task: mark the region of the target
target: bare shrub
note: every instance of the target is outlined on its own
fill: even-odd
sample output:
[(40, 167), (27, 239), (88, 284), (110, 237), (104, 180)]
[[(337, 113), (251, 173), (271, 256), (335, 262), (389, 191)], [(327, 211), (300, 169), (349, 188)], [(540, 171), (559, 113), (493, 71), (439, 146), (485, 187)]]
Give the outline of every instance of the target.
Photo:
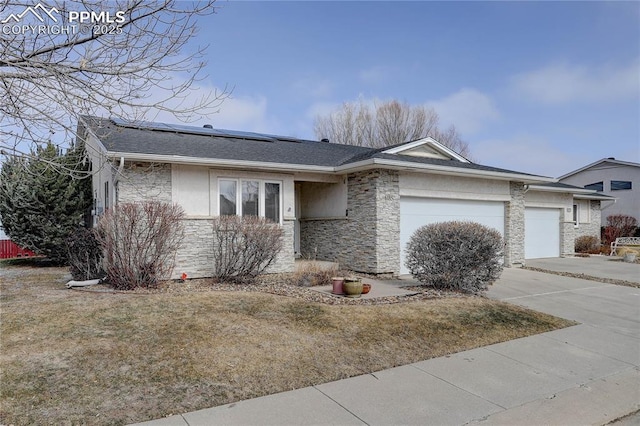
[(77, 228), (66, 241), (68, 256), (69, 270), (74, 280), (89, 280), (98, 278), (102, 278), (106, 275), (103, 266), (103, 250), (95, 234), (95, 230), (84, 228)]
[(420, 228), (413, 234), (407, 246), (407, 253), (406, 264), (412, 275), (422, 283), (441, 289), (458, 290), (471, 293), (476, 293), (482, 290), (486, 290), (500, 275), (502, 271), (503, 239), (498, 231), (477, 223), (452, 221), (427, 225)]
[(98, 239), (104, 248), (106, 269), (108, 281), (117, 289), (132, 289), (138, 287), (154, 287), (160, 280), (169, 278), (174, 266), (176, 253), (184, 236), (182, 220), (184, 213), (180, 206), (159, 202), (144, 202), (142, 203), (119, 204), (108, 211), (100, 221)]
[(600, 251), (600, 239), (596, 236), (581, 236), (575, 239), (574, 250), (577, 253), (583, 253), (598, 254)]
[(251, 216), (244, 217), (234, 216), (221, 216), (213, 219), (213, 246), (214, 276), (218, 281), (243, 282), (251, 282), (271, 265), (282, 248), (283, 244), (283, 231), (281, 227), (263, 218)]
[(616, 215), (611, 215), (607, 217), (607, 224), (604, 228), (603, 235), (604, 244), (608, 246), (617, 238), (624, 237), (629, 237), (634, 235), (638, 226), (638, 221), (634, 217), (617, 213)]
[(339, 275), (339, 270), (335, 267), (326, 268), (314, 261), (306, 262), (291, 275), (289, 282), (292, 285), (304, 287), (331, 285), (333, 277)]

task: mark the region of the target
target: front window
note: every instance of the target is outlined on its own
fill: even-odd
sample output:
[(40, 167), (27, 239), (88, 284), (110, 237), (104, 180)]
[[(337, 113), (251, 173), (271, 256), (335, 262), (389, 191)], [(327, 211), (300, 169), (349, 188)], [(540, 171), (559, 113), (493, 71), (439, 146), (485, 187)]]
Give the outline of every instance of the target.
[(280, 223), (280, 183), (266, 182), (265, 185), (265, 217), (276, 223)]
[(574, 204), (573, 207), (573, 221), (575, 226), (578, 226), (579, 220), (579, 206), (576, 204)]
[(237, 182), (234, 180), (220, 180), (219, 185), (219, 205), (220, 215), (235, 215), (237, 208)]
[(242, 216), (259, 216), (259, 205), (260, 185), (258, 181), (242, 181)]
[(282, 183), (271, 181), (247, 179), (219, 179), (219, 215), (257, 216), (264, 217), (276, 223), (280, 223), (281, 219), (282, 187)]

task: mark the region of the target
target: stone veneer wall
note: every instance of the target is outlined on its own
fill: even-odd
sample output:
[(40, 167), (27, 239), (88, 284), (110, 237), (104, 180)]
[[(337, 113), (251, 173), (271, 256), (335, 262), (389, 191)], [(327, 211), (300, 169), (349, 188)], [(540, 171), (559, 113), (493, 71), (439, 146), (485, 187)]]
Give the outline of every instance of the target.
[[(212, 220), (208, 218), (193, 219), (189, 218), (184, 220), (185, 230), (185, 237), (181, 247), (178, 251), (172, 278), (178, 278), (184, 271), (190, 278), (211, 277), (214, 271), (214, 263), (211, 249), (214, 242)], [(272, 265), (267, 269), (267, 273), (293, 272), (295, 264), (293, 242), (294, 222), (286, 219), (283, 224), (283, 247)]]
[(505, 242), (505, 266), (510, 267), (516, 265), (523, 265), (525, 261), (524, 247), (525, 231), (525, 211), (524, 184), (521, 182), (510, 182), (510, 201), (505, 203), (505, 232), (504, 236)]
[(344, 219), (301, 220), (301, 251), (304, 256), (338, 262), (343, 266), (358, 271), (379, 274), (399, 274), (400, 251), (399, 246), (399, 217), (400, 209), (398, 172), (377, 169), (375, 170), (359, 172), (348, 175), (347, 205), (348, 217)]
[(561, 222), (560, 227), (561, 231), (560, 240), (560, 255), (561, 257), (573, 254), (575, 250), (575, 240), (577, 232), (573, 222)]
[(171, 176), (171, 164), (149, 163), (127, 163), (118, 179), (118, 189), (117, 202), (133, 202), (145, 200), (150, 200), (172, 203)]
[[(118, 203), (146, 201), (172, 202), (171, 164), (143, 163), (126, 164), (118, 183)], [(212, 256), (213, 238), (213, 226), (210, 218), (191, 218), (187, 217), (184, 221), (185, 237), (181, 246), (176, 255), (176, 262), (171, 278), (178, 278), (184, 271), (190, 278), (209, 277), (213, 275), (213, 260)], [(268, 273), (290, 272), (294, 271), (294, 222), (290, 220), (284, 220), (283, 226), (284, 234), (283, 249), (278, 255), (273, 265), (268, 269)]]

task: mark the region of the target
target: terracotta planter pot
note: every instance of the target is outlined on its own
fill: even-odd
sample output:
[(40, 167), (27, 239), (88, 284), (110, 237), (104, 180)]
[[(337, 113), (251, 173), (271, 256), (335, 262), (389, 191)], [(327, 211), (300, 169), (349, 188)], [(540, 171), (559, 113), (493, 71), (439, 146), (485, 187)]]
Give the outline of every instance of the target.
[(364, 283), (363, 282), (363, 287), (362, 294), (366, 294), (370, 292), (372, 286), (370, 285), (372, 284)]
[(340, 295), (344, 294), (343, 285), (344, 281), (344, 277), (333, 277), (332, 279), (332, 283), (333, 287), (332, 292), (333, 294)]
[(343, 284), (343, 289), (346, 297), (355, 298), (361, 297), (363, 286), (361, 280), (357, 279), (350, 279), (346, 278)]

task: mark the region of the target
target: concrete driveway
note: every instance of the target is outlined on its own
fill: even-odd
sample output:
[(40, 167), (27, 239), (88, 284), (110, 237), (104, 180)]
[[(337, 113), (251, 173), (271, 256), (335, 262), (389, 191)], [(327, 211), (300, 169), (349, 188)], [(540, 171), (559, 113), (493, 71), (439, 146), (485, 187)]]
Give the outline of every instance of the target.
[(489, 297), (578, 321), (581, 325), (347, 379), (175, 416), (143, 424), (157, 426), (236, 425), (327, 424), (394, 425), (398, 424), (479, 425), (602, 425), (640, 409), (640, 289), (517, 269), (505, 269), (502, 278), (489, 290)]
[(640, 264), (623, 262), (621, 258), (597, 255), (593, 255), (587, 258), (576, 257), (558, 258), (530, 259), (526, 260), (526, 266), (552, 271), (587, 275), (587, 276), (627, 281), (640, 284)]

